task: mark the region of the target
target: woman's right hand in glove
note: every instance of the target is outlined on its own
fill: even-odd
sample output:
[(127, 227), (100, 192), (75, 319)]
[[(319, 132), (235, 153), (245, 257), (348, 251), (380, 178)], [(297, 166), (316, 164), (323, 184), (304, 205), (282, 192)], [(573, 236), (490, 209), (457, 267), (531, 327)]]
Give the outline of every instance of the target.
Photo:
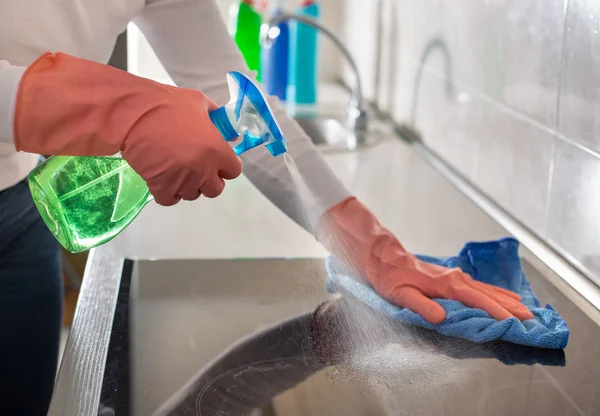
[(83, 156), (109, 156), (120, 152), (130, 165), (146, 182), (157, 203), (164, 205), (173, 205), (181, 199), (196, 200), (201, 194), (211, 198), (220, 195), (224, 188), (226, 179), (234, 179), (243, 171), (241, 162), (210, 120), (208, 112), (218, 107), (201, 92), (164, 85), (109, 66), (59, 53), (45, 53), (26, 69), (21, 78), (16, 97), (14, 121), (14, 141), (16, 150), (39, 154)]

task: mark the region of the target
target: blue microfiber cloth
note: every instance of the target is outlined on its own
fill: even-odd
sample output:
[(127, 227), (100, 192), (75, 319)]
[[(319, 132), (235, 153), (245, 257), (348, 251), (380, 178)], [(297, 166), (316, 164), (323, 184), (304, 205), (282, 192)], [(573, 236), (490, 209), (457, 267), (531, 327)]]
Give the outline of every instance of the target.
[(432, 325), (411, 310), (395, 306), (381, 297), (368, 283), (359, 281), (343, 272), (344, 268), (332, 257), (327, 258), (326, 265), (329, 277), (326, 283), (327, 292), (338, 292), (356, 298), (375, 310), (380, 311), (385, 317), (431, 329), (443, 335), (452, 336), (478, 342), (486, 342), (501, 340), (527, 346), (555, 349), (565, 348), (569, 338), (569, 330), (566, 323), (550, 305), (542, 306), (533, 291), (522, 268), (518, 252), (519, 242), (512, 238), (506, 238), (495, 241), (467, 243), (457, 256), (444, 259), (420, 255), (416, 256), (423, 261), (451, 268), (458, 267), (476, 280), (511, 290), (522, 296), (522, 301), (536, 317), (521, 323), (516, 317), (499, 322), (482, 310), (468, 307), (458, 301), (443, 299), (434, 299), (443, 307), (447, 314), (446, 320), (438, 325)]

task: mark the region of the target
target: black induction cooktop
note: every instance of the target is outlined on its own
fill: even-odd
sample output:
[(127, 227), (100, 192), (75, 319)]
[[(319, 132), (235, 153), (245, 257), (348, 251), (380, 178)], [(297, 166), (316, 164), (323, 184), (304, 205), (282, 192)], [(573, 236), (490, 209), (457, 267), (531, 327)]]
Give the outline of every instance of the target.
[(391, 323), (367, 308), (325, 292), (323, 259), (241, 259), (229, 260), (125, 261), (102, 387), (99, 415), (248, 416), (369, 416), (373, 415), (476, 416), (522, 415), (539, 416), (600, 415), (600, 328), (524, 260), (522, 264), (540, 301), (552, 304), (568, 322), (572, 336), (566, 350), (535, 349), (502, 342), (479, 344), (440, 335), (423, 329)]

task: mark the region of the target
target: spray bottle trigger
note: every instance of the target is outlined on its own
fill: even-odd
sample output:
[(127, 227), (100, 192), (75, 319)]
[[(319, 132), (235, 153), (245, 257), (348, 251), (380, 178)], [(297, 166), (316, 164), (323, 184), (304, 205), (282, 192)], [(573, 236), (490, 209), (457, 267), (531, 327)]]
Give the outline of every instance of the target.
[(230, 141), (235, 140), (238, 136), (237, 132), (229, 119), (225, 105), (207, 113), (210, 119), (226, 141)]

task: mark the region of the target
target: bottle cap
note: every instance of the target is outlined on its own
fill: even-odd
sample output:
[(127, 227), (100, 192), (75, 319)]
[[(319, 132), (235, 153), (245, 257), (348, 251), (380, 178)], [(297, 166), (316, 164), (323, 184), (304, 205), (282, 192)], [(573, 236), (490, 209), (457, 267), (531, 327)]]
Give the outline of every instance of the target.
[(256, 9), (260, 11), (266, 11), (268, 8), (270, 2), (266, 0), (259, 0), (257, 6), (256, 4)]

